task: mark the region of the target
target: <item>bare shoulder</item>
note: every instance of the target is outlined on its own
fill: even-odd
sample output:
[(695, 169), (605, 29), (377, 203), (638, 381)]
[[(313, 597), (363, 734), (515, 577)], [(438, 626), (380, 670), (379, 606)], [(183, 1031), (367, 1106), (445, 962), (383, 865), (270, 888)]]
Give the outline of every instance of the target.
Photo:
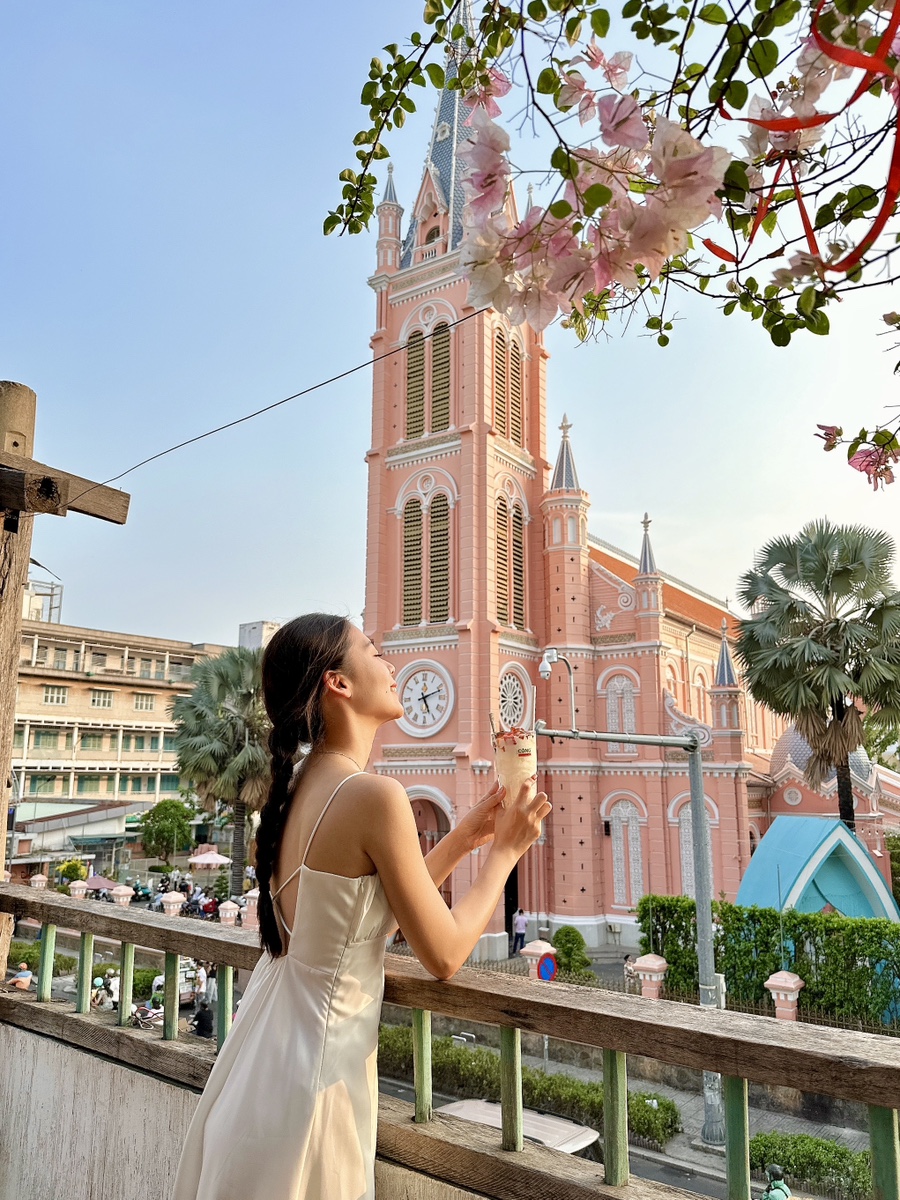
[(395, 809), (399, 805), (409, 808), (409, 798), (404, 788), (396, 779), (386, 776), (368, 774), (355, 777), (346, 785), (349, 791), (352, 787), (352, 794), (360, 800), (370, 805), (376, 805), (386, 813)]

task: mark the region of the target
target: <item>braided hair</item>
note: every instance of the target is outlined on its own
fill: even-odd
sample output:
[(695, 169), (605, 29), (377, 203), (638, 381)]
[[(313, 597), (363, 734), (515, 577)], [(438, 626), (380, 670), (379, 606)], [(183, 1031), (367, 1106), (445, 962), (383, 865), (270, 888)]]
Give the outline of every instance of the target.
[(269, 740), (271, 759), (271, 782), (268, 798), (261, 812), (256, 838), (256, 870), (259, 892), (258, 915), (261, 946), (274, 957), (281, 956), (284, 948), (272, 898), (271, 881), (278, 860), (292, 795), (291, 785), (295, 766), (302, 747), (313, 748), (322, 742), (326, 732), (322, 703), (325, 673), (341, 669), (347, 650), (351, 627), (347, 618), (318, 613), (298, 617), (280, 628), (267, 645), (262, 660), (263, 695), (266, 709), (272, 725)]

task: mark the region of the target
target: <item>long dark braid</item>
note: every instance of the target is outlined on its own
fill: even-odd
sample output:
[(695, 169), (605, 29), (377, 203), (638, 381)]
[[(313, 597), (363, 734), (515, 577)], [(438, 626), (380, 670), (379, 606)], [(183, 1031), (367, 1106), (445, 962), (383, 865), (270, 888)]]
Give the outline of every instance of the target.
[(262, 667), (264, 700), (272, 725), (269, 741), (272, 764), (269, 796), (261, 812), (256, 838), (256, 871), (259, 890), (258, 913), (261, 946), (276, 958), (284, 952), (284, 946), (271, 895), (271, 879), (277, 865), (292, 795), (291, 783), (295, 766), (303, 746), (312, 748), (324, 739), (325, 727), (322, 699), (325, 674), (343, 666), (351, 627), (345, 618), (317, 613), (297, 618), (277, 631), (264, 651)]

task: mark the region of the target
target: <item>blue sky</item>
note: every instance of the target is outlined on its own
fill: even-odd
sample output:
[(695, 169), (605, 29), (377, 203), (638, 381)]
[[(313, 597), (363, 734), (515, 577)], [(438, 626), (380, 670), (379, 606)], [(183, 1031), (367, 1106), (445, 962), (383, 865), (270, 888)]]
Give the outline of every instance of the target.
[[(414, 28), (421, 6), (402, 0), (383, 7), (350, 0), (337, 38), (332, 8), (271, 0), (243, 3), (48, 0), (40, 5), (5, 6), (0, 22), (5, 50), (0, 96), (5, 185), (0, 194), (0, 375), (33, 386), (39, 399), (36, 453), (41, 460), (96, 479), (108, 478), (154, 451), (315, 383), (368, 358), (374, 299), (365, 282), (374, 262), (374, 236), (323, 239), (320, 222), (338, 194), (337, 173), (352, 162), (351, 138), (363, 122), (357, 100), (371, 54)], [(659, 566), (719, 596), (734, 595), (736, 579), (763, 541), (819, 515), (895, 529), (900, 486), (877, 495), (812, 438), (816, 421), (874, 421), (898, 393), (878, 316), (900, 305), (891, 291), (879, 288), (832, 308), (832, 337), (799, 339), (782, 351), (738, 314), (726, 320), (712, 306), (686, 303), (666, 351), (636, 328), (580, 348), (562, 330), (548, 332), (551, 454), (562, 413), (567, 410), (581, 483), (591, 492), (593, 533), (636, 551), (643, 511), (650, 510)], [(144, 468), (121, 483), (134, 497), (124, 529), (79, 516), (38, 518), (33, 553), (65, 582), (64, 621), (89, 626), (198, 640), (232, 641), (239, 621), (286, 618), (313, 607), (357, 614), (362, 609), (370, 374), (366, 372)], [(410, 205), (418, 185), (433, 111), (433, 94), (422, 92), (423, 109), (392, 142), (400, 201)], [(534, 162), (535, 147), (513, 143), (519, 161)]]

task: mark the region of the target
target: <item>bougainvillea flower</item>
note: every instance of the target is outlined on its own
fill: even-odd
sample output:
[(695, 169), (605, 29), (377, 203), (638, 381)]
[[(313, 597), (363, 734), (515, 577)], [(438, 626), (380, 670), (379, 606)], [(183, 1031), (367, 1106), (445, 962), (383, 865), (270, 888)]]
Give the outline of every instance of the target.
[[(488, 117), (495, 118), (501, 115), (501, 110), (494, 97), (503, 97), (510, 91), (512, 84), (508, 77), (500, 70), (492, 67), (487, 72), (488, 80), (474, 88), (465, 95), (465, 103), (475, 110), (482, 108)], [(473, 111), (463, 124), (468, 126), (473, 124)]]
[(623, 146), (638, 150), (646, 147), (648, 140), (647, 129), (643, 119), (641, 108), (630, 95), (605, 96), (598, 102), (597, 107), (602, 139), (604, 143), (612, 147)]
[(869, 481), (875, 490), (895, 481), (892, 465), (900, 461), (900, 453), (881, 447), (873, 447), (859, 451), (849, 459), (849, 466), (867, 475)]
[(570, 72), (562, 76), (564, 81), (557, 98), (558, 106), (562, 109), (576, 108), (582, 125), (597, 115), (597, 104), (594, 92), (588, 88), (584, 77), (578, 72)]
[(843, 435), (843, 428), (838, 426), (817, 424), (817, 428), (823, 432), (813, 435), (821, 439), (825, 442), (824, 451), (831, 451), (838, 445)]

